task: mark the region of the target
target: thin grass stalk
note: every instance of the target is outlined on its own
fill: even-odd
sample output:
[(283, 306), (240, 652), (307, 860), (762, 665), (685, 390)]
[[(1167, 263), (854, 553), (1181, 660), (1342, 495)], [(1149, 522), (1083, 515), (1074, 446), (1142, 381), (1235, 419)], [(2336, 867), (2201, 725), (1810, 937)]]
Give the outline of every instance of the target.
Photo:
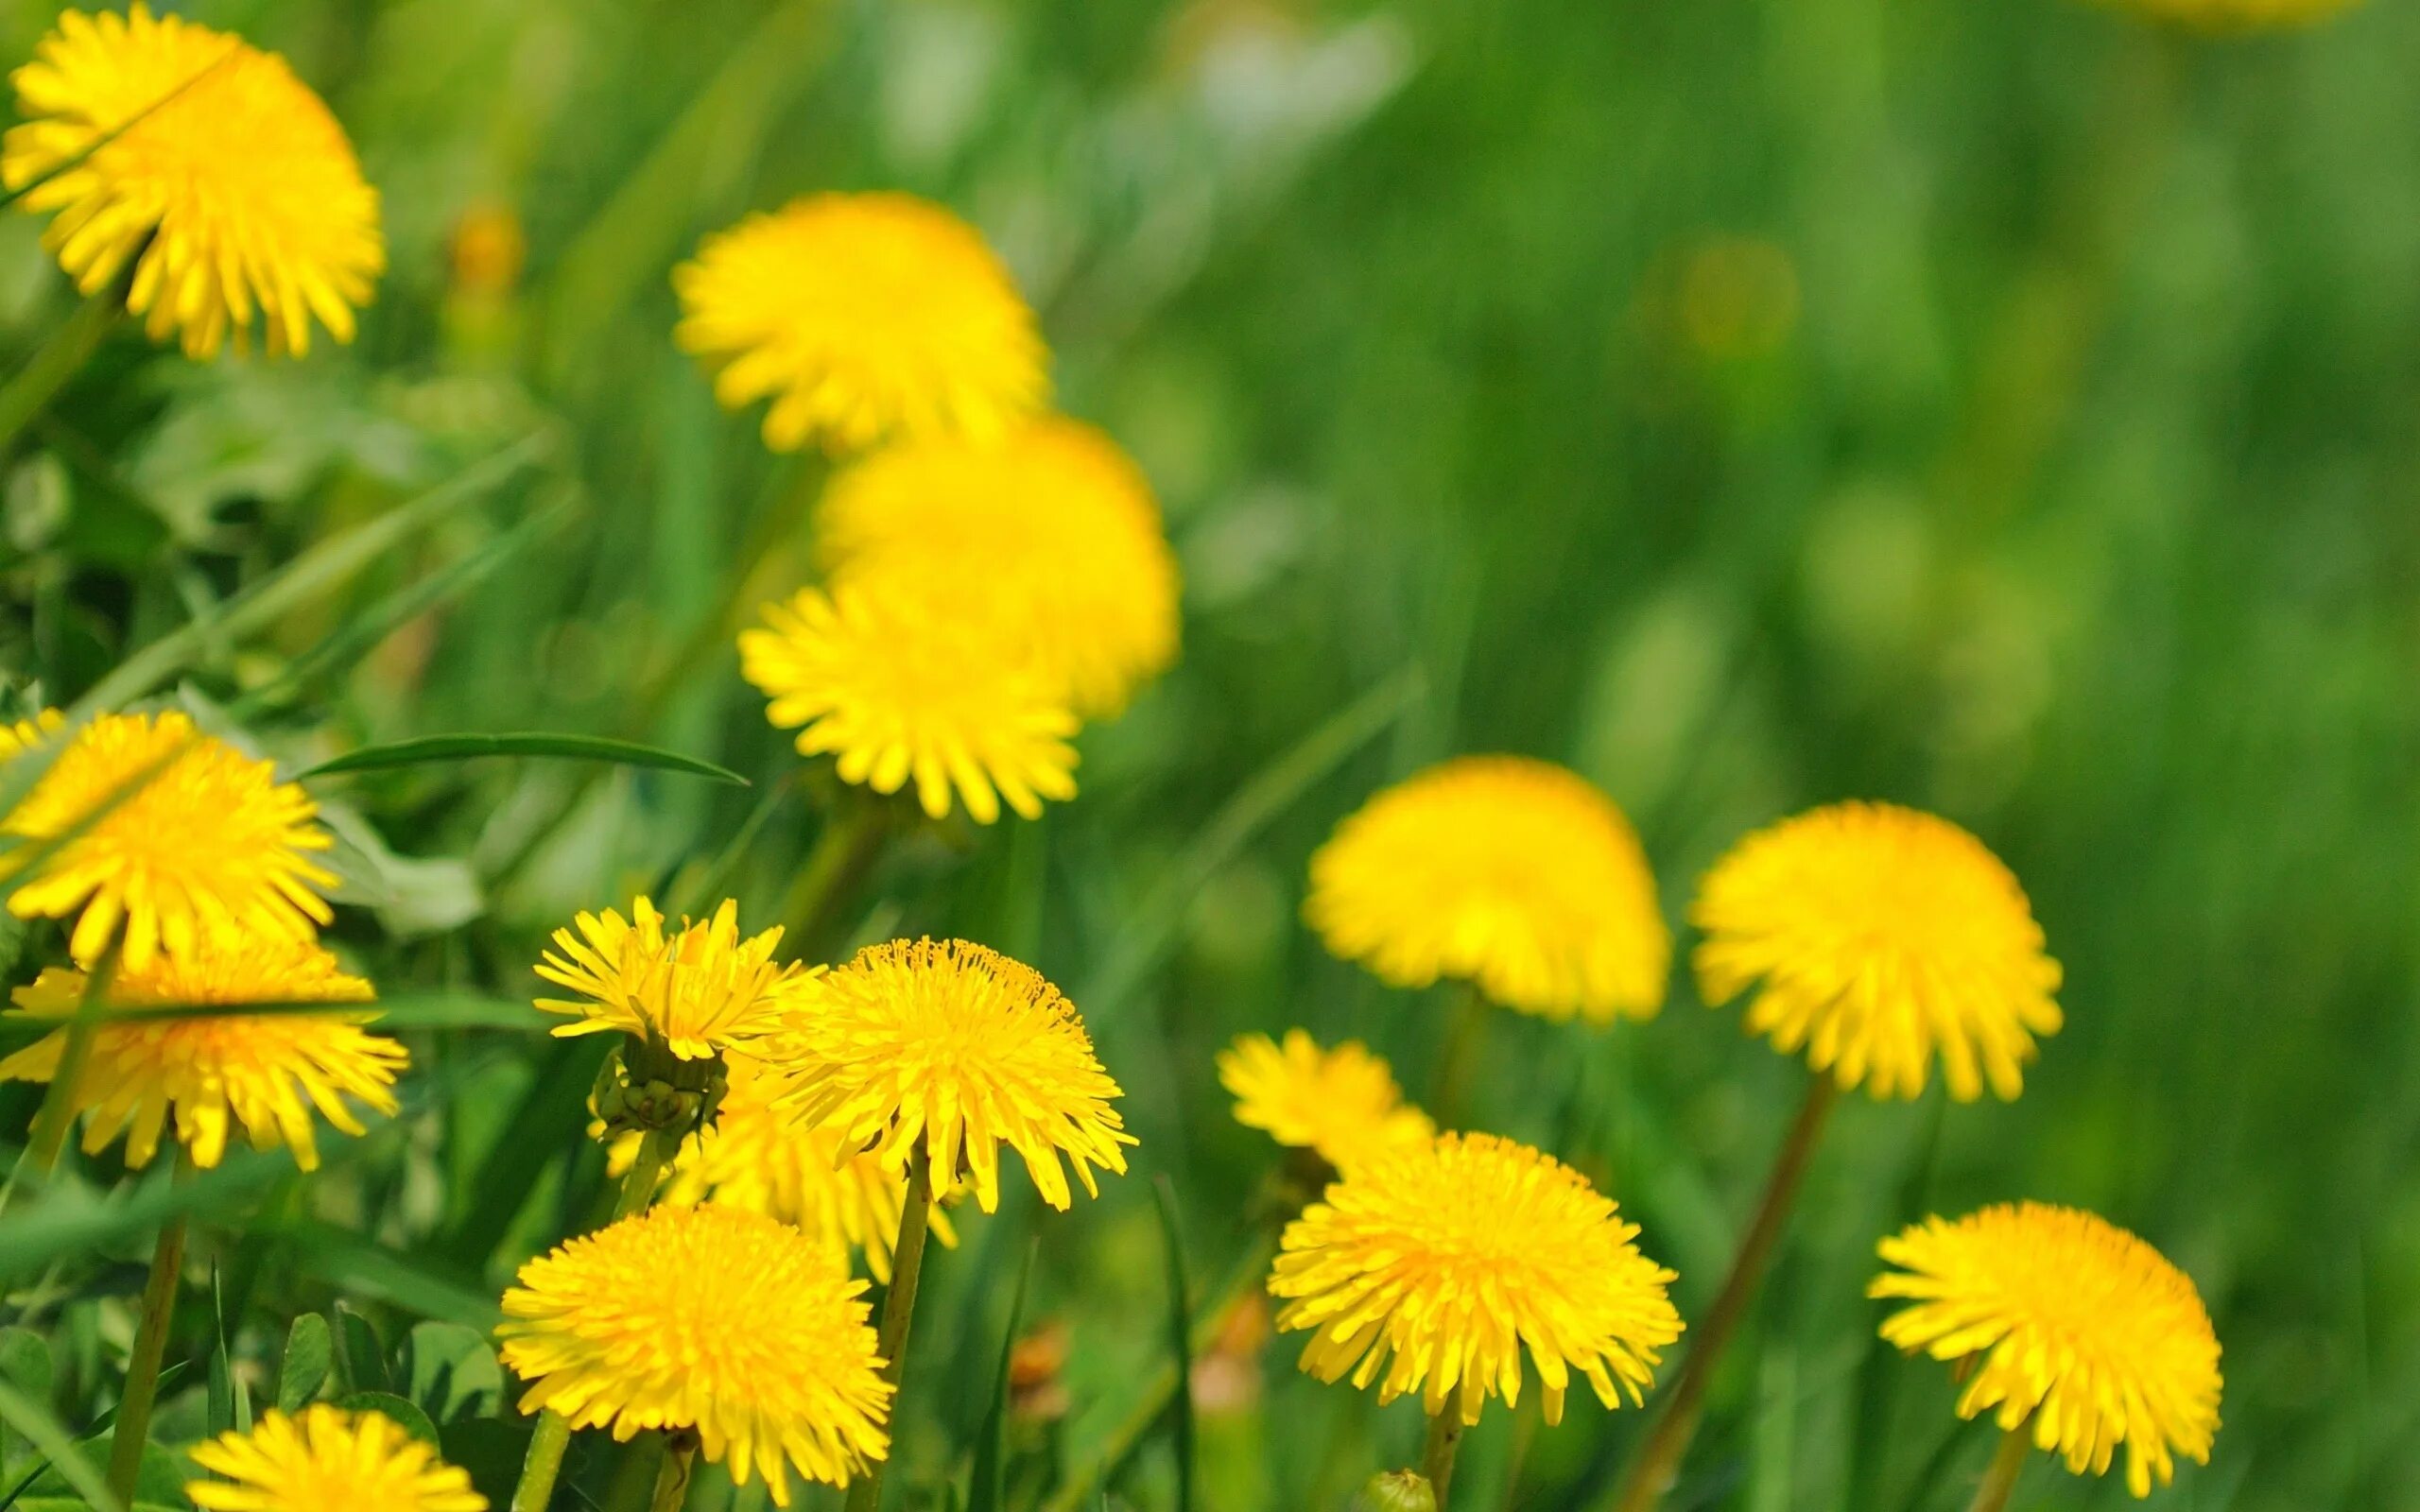
[[(911, 1152), (905, 1197), (893, 1249), (891, 1282), (886, 1294), (878, 1337), (883, 1379), (894, 1387), (890, 1409), (893, 1440), (895, 1444), (902, 1399), (896, 1388), (901, 1385), (928, 1230), (931, 1186), (929, 1158), (921, 1141)], [(876, 1460), (848, 1487), (845, 1512), (877, 1512), (886, 1461)]]
[(2029, 1420), (2004, 1433), (1997, 1450), (1970, 1505), (1970, 1512), (2001, 1512), (2007, 1505), (2027, 1461), (2031, 1445)]
[(125, 289), (121, 281), (113, 280), (109, 285), (86, 298), (71, 317), (60, 324), (13, 378), (0, 389), (0, 453), (5, 453), (31, 421), (41, 414), (59, 391), (81, 370), (123, 313)]
[(55, 1167), (63, 1151), (74, 1122), (76, 1091), (91, 1055), (94, 1040), (105, 1016), (104, 1003), (114, 982), (123, 950), (124, 929), (122, 924), (112, 935), (101, 954), (89, 971), (78, 1010), (67, 1025), (60, 1060), (31, 1125), (24, 1159), (38, 1172), (47, 1173)]
[(791, 951), (804, 958), (818, 958), (836, 942), (830, 938), (841, 910), (877, 858), (888, 829), (881, 807), (873, 800), (850, 797), (828, 818), (798, 873), (783, 906), (783, 926)]
[(1432, 1080), (1428, 1110), (1442, 1128), (1459, 1127), (1469, 1091), (1484, 1055), (1493, 1005), (1476, 983), (1461, 983)]
[(1421, 1473), (1432, 1487), (1439, 1512), (1444, 1512), (1449, 1504), (1450, 1489), (1460, 1445), (1466, 1427), (1457, 1400), (1449, 1400), (1442, 1409), (1428, 1418), (1422, 1449)]
[[(161, 1369), (180, 1286), (187, 1228), (186, 1215), (179, 1211), (164, 1224), (157, 1238), (120, 1400), (113, 1421), (107, 1484), (112, 1494), (130, 1504), (140, 1473)], [(190, 1155), (180, 1145), (173, 1179), (183, 1180), (192, 1171)]]
[(1762, 1197), (1715, 1302), (1690, 1333), (1687, 1352), (1662, 1413), (1610, 1503), (1617, 1512), (1651, 1512), (1669, 1488), (1686, 1454), (1702, 1418), (1705, 1396), (1724, 1349), (1745, 1316), (1776, 1246), (1839, 1091), (1835, 1079), (1821, 1074), (1812, 1076), (1807, 1095), (1780, 1149)]

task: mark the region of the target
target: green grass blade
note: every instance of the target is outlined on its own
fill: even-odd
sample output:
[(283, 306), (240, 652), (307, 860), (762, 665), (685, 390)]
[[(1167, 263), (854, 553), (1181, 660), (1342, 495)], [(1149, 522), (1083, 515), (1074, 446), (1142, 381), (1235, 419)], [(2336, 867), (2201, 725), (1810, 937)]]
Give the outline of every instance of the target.
[(1192, 1390), (1191, 1301), (1176, 1198), (1170, 1179), (1162, 1173), (1154, 1177), (1153, 1190), (1165, 1249), (1168, 1298), (1167, 1332), (1175, 1370), (1175, 1389), (1169, 1411), (1178, 1477), (1177, 1512), (1192, 1512), (1195, 1504), (1196, 1424)]
[(966, 1505), (967, 1512), (1002, 1512), (1005, 1493), (1005, 1436), (1010, 1390), (1010, 1369), (1038, 1248), (1038, 1240), (1028, 1242), (1019, 1274), (1004, 1335), (993, 1393), (977, 1441)]
[(100, 1473), (82, 1455), (70, 1434), (45, 1406), (27, 1398), (9, 1383), (0, 1379), (0, 1419), (32, 1445), (67, 1484), (99, 1512), (123, 1512), (123, 1505), (110, 1490)]
[(543, 732), (493, 734), (468, 733), (428, 736), (359, 748), (298, 773), (299, 781), (349, 773), (495, 757), (531, 757), (586, 761), (666, 770), (741, 786), (751, 785), (746, 778), (717, 765), (658, 747), (606, 737)]

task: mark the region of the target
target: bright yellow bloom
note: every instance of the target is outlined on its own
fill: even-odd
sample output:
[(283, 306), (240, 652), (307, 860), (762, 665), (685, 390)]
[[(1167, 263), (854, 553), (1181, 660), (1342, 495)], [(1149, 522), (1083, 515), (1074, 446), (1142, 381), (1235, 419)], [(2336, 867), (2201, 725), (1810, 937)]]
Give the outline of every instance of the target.
[(0, 835), (39, 842), (69, 833), (127, 788), (133, 792), (64, 846), (30, 879), (9, 876), (9, 854), (0, 850), (0, 886), (12, 887), (8, 905), (18, 917), (63, 917), (81, 908), (70, 947), (80, 961), (95, 961), (123, 919), (125, 966), (137, 972), (147, 968), (159, 948), (190, 954), (204, 933), (259, 934), (306, 940), (331, 912), (313, 887), (332, 886), (337, 879), (303, 856), (333, 842), (312, 820), (317, 808), (298, 784), (275, 782), (272, 767), (197, 730), (186, 714), (104, 714), (78, 731), (26, 798), (0, 821)]
[(229, 338), (246, 347), (257, 314), (272, 354), (305, 352), (314, 320), (347, 343), (385, 262), (377, 192), (367, 184), (341, 126), (281, 58), (173, 15), (157, 18), (140, 2), (125, 16), (65, 10), (31, 62), (13, 72), (21, 124), (0, 144), (0, 181), (16, 190), (50, 176), (19, 202), (26, 212), (59, 211), (43, 239), (86, 295), (100, 292), (134, 259), (127, 305), (156, 341), (179, 333), (188, 356), (208, 358)]
[(1717, 1006), (1755, 987), (1745, 1025), (1789, 1054), (1804, 1047), (1813, 1069), (1878, 1098), (1921, 1094), (1936, 1052), (1952, 1097), (1972, 1102), (1987, 1084), (2004, 1101), (2020, 1094), (2023, 1065), (2037, 1054), (2033, 1036), (2058, 1032), (2060, 973), (2014, 875), (1971, 834), (1941, 818), (1892, 805), (1850, 802), (1815, 810), (1750, 835), (1719, 861), (1703, 884), (1690, 919), (1704, 935), (1694, 957), (1703, 998)]
[(880, 1379), (876, 1334), (867, 1323), (866, 1285), (834, 1264), (830, 1249), (769, 1216), (725, 1206), (656, 1208), (564, 1245), (522, 1267), (501, 1305), (509, 1320), (498, 1328), (503, 1362), (532, 1386), (521, 1400), (524, 1413), (553, 1408), (577, 1427), (607, 1427), (624, 1442), (647, 1428), (695, 1428), (707, 1460), (725, 1465), (741, 1486), (761, 1473), (778, 1505), (789, 1505), (788, 1467), (809, 1480), (840, 1485), (889, 1452), (885, 1423), (893, 1388)]
[(2103, 0), (2118, 9), (2130, 9), (2149, 19), (2209, 32), (2239, 32), (2299, 26), (2329, 18), (2350, 8), (2357, 0)]
[(0, 762), (5, 762), (34, 747), (63, 727), (63, 717), (59, 711), (44, 709), (38, 712), (31, 717), (12, 722), (0, 722)]
[(185, 1494), (204, 1512), (487, 1512), (489, 1502), (473, 1489), (468, 1472), (439, 1460), (435, 1450), (377, 1412), (355, 1413), (316, 1402), (296, 1417), (269, 1408), (249, 1432), (231, 1432), (195, 1446), (190, 1452), (197, 1466), (219, 1478), (189, 1481)]
[(938, 606), (871, 585), (846, 585), (830, 594), (811, 588), (764, 610), (769, 627), (747, 630), (738, 638), (744, 676), (769, 696), (768, 718), (777, 728), (801, 728), (795, 745), (803, 755), (833, 754), (839, 778), (888, 796), (913, 780), (921, 807), (931, 818), (946, 817), (955, 799), (979, 824), (996, 821), (1002, 800), (1022, 817), (1039, 817), (1044, 800), (1073, 798), (1077, 718), (1018, 653), (977, 623)]
[(726, 899), (708, 920), (689, 921), (670, 934), (649, 899), (640, 896), (628, 921), (615, 910), (576, 916), (577, 930), (559, 929), (536, 971), (542, 977), (581, 995), (578, 1000), (536, 999), (538, 1008), (573, 1017), (553, 1031), (559, 1038), (616, 1031), (666, 1046), (681, 1059), (706, 1059), (778, 1028), (800, 986), (819, 970), (771, 960), (785, 931), (778, 926), (743, 939), (736, 925), (736, 902)]
[[(849, 1252), (861, 1249), (873, 1280), (889, 1283), (893, 1241), (906, 1198), (904, 1171), (886, 1167), (875, 1154), (850, 1149), (836, 1129), (813, 1127), (781, 1099), (787, 1085), (777, 1070), (754, 1057), (735, 1053), (727, 1056), (728, 1084), (712, 1125), (683, 1140), (659, 1200), (684, 1206), (709, 1201), (766, 1213), (834, 1247), (846, 1266)], [(634, 1131), (618, 1138), (611, 1152), (609, 1174), (619, 1176), (633, 1163), (642, 1136)], [(929, 1214), (932, 1236), (954, 1247), (958, 1239), (944, 1211), (935, 1205)]]
[(1642, 1256), (1633, 1242), (1639, 1231), (1577, 1173), (1539, 1151), (1490, 1134), (1447, 1134), (1351, 1169), (1284, 1231), (1269, 1290), (1288, 1300), (1275, 1320), (1280, 1331), (1313, 1330), (1301, 1367), (1328, 1383), (1350, 1373), (1357, 1389), (1381, 1379), (1381, 1402), (1419, 1390), (1432, 1417), (1457, 1398), (1464, 1423), (1476, 1423), (1489, 1396), (1515, 1406), (1524, 1380), (1523, 1347), (1542, 1379), (1546, 1422), (1559, 1423), (1571, 1373), (1578, 1371), (1608, 1408), (1642, 1400), (1662, 1349), (1681, 1336), (1683, 1323), (1666, 1292), (1676, 1275)]
[(793, 1078), (793, 1095), (805, 1122), (838, 1130), (851, 1147), (875, 1150), (889, 1168), (899, 1169), (921, 1140), (937, 1191), (969, 1180), (984, 1212), (997, 1210), (1000, 1144), (1019, 1153), (1046, 1203), (1063, 1211), (1072, 1204), (1063, 1153), (1090, 1195), (1098, 1194), (1091, 1167), (1125, 1172), (1124, 1145), (1135, 1143), (1108, 1101), (1122, 1094), (1098, 1062), (1073, 1005), (1034, 970), (971, 942), (923, 939), (873, 945), (825, 976), (780, 1042), (779, 1060)]
[[(349, 1096), (386, 1115), (397, 1110), (391, 1084), (408, 1057), (400, 1043), (364, 1030), (376, 1012), (340, 1010), (105, 1021), (94, 1033), (89, 1057), (71, 1104), (87, 1116), (83, 1148), (97, 1152), (124, 1131), (130, 1167), (148, 1163), (169, 1115), (197, 1165), (212, 1168), (222, 1159), (233, 1119), (259, 1149), (286, 1144), (305, 1171), (318, 1165), (311, 1108), (343, 1132), (358, 1136), (364, 1127), (344, 1100)], [(370, 1003), (375, 995), (369, 982), (343, 972), (333, 955), (314, 943), (279, 936), (210, 935), (192, 955), (159, 954), (139, 969), (129, 962), (112, 983), (106, 1002), (112, 1008), (302, 1003)], [(53, 968), (15, 993), (16, 1017), (62, 1022), (76, 1015), (88, 988), (85, 972)], [(68, 1031), (61, 1028), (0, 1063), (0, 1079), (50, 1080), (57, 1073)]]
[(1870, 1284), (1869, 1296), (1914, 1302), (1881, 1325), (1882, 1337), (1901, 1349), (1956, 1364), (1966, 1383), (1957, 1412), (1969, 1419), (1995, 1408), (2000, 1428), (2012, 1431), (2031, 1418), (2035, 1446), (2062, 1455), (2071, 1472), (2104, 1473), (2121, 1443), (2127, 1451), (2127, 1482), (2137, 1498), (2172, 1480), (2175, 1454), (2206, 1464), (2219, 1421), (2221, 1349), (2193, 1282), (2143, 1240), (2084, 1211), (2028, 1202), (1990, 1207), (1955, 1222), (1933, 1217), (1880, 1243), (1879, 1256), (1893, 1267)]
[(1426, 1142), (1435, 1132), (1431, 1119), (1419, 1108), (1404, 1103), (1388, 1063), (1353, 1040), (1324, 1051), (1305, 1030), (1289, 1029), (1281, 1045), (1259, 1034), (1242, 1036), (1217, 1057), (1221, 1083), (1236, 1098), (1234, 1116), (1243, 1125), (1267, 1131), (1281, 1145), (1310, 1148), (1340, 1171), (1396, 1148)]
[(1086, 715), (1110, 715), (1175, 659), (1179, 636), (1179, 575), (1149, 482), (1112, 439), (1092, 427), (1058, 417), (1028, 425), (996, 445), (951, 439), (884, 449), (840, 474), (824, 494), (817, 524), (819, 552), (833, 583), (879, 583), (980, 620), (1003, 642), (1025, 647), (1045, 681)]
[(777, 213), (754, 215), (705, 241), (696, 258), (672, 276), (684, 314), (676, 335), (682, 347), (717, 366), (717, 397), (734, 410), (770, 395), (763, 431), (768, 447), (789, 452), (817, 439), (831, 449), (862, 449), (889, 439), (943, 436), (995, 438), (1047, 402), (1046, 354), (1032, 314), (998, 260), (973, 229), (941, 207), (906, 194), (823, 194), (801, 198)]
[(1656, 902), (1653, 878), (1631, 824), (1614, 803), (1579, 776), (1551, 763), (1493, 755), (1450, 760), (1380, 793), (1342, 822), (1312, 859), (1305, 917), (1335, 955), (1361, 963), (1394, 987), (1423, 988), (1445, 977), (1469, 980), (1496, 1004), (1561, 1022), (1579, 1015), (1600, 1026), (1622, 1015), (1651, 1018), (1663, 1004), (1671, 941)]

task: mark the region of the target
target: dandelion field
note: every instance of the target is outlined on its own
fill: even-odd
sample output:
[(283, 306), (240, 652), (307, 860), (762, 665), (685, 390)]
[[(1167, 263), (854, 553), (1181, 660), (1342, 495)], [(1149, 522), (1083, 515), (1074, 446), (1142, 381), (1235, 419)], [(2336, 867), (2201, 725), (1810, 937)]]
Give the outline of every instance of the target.
[(2420, 23), (2404, 0), (2031, 0), (2016, 6), (1142, 3), (1124, 5), (201, 1), (86, 32), (46, 2), (0, 13), (9, 134), (0, 162), (0, 1507), (371, 1512), (1429, 1507), (1619, 1512), (2118, 1508), (2387, 1512), (2420, 1499), (2414, 562), (2420, 559)]

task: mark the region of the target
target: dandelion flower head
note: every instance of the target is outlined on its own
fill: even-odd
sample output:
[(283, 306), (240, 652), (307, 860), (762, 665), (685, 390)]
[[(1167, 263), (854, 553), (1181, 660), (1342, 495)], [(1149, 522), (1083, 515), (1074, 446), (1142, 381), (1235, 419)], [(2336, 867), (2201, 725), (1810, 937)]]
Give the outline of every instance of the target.
[(826, 1246), (765, 1214), (714, 1205), (659, 1207), (563, 1245), (523, 1267), (502, 1301), (501, 1357), (530, 1387), (521, 1400), (526, 1414), (552, 1408), (578, 1428), (607, 1427), (623, 1442), (644, 1430), (694, 1428), (707, 1461), (724, 1465), (741, 1486), (761, 1475), (778, 1506), (790, 1504), (789, 1470), (809, 1481), (841, 1485), (889, 1452), (885, 1426), (893, 1387), (883, 1381), (863, 1281), (850, 1279)]
[(2016, 878), (1978, 839), (1944, 819), (1893, 805), (1849, 802), (1815, 810), (1748, 836), (1720, 860), (1704, 880), (1690, 918), (1703, 935), (1694, 959), (1703, 1000), (1716, 1006), (1754, 988), (1745, 1025), (1789, 1054), (1804, 1048), (1812, 1068), (1878, 1098), (1917, 1096), (1937, 1054), (1952, 1097), (1974, 1101), (1986, 1085), (2004, 1101), (2020, 1094), (2023, 1065), (2036, 1055), (2035, 1037), (2056, 1033), (2064, 1021), (2053, 997), (2061, 978)]
[(1432, 1417), (1456, 1401), (1464, 1423), (1476, 1423), (1487, 1397), (1516, 1406), (1523, 1384), (1523, 1346), (1543, 1383), (1545, 1421), (1560, 1422), (1566, 1388), (1575, 1370), (1607, 1407), (1642, 1401), (1662, 1349), (1679, 1338), (1684, 1325), (1666, 1290), (1676, 1276), (1644, 1257), (1633, 1243), (1639, 1231), (1577, 1173), (1539, 1151), (1495, 1135), (1448, 1133), (1351, 1169), (1284, 1231), (1269, 1290), (1287, 1301), (1275, 1319), (1281, 1332), (1311, 1331), (1301, 1366), (1324, 1382), (1350, 1376), (1357, 1389), (1378, 1381), (1382, 1403), (1416, 1390)]
[[(70, 1105), (86, 1117), (83, 1148), (95, 1153), (124, 1132), (130, 1167), (149, 1163), (169, 1117), (197, 1166), (218, 1165), (233, 1125), (240, 1125), (255, 1148), (286, 1145), (305, 1171), (319, 1163), (312, 1111), (347, 1135), (365, 1131), (348, 1098), (389, 1116), (397, 1109), (391, 1085), (408, 1057), (396, 1041), (365, 1030), (375, 1011), (337, 1009), (105, 1020), (97, 1028)], [(106, 1002), (112, 1008), (307, 1003), (371, 1003), (374, 994), (369, 982), (342, 971), (334, 956), (315, 943), (280, 936), (213, 935), (191, 955), (158, 954), (139, 969), (129, 961), (111, 982)], [(14, 993), (17, 1018), (61, 1022), (76, 1016), (88, 988), (87, 973), (55, 967)], [(62, 1027), (0, 1063), (0, 1079), (51, 1080), (58, 1073), (67, 1035)]]
[(1495, 1004), (1551, 1020), (1610, 1023), (1618, 1016), (1649, 1018), (1661, 1006), (1669, 966), (1670, 937), (1656, 903), (1653, 879), (1634, 832), (1615, 803), (1576, 774), (1548, 763), (1508, 755), (1450, 760), (1380, 793), (1342, 822), (1312, 859), (1305, 917), (1335, 955), (1361, 963), (1392, 986), (1420, 988), (1445, 977), (1468, 980)]
[(1880, 1243), (1879, 1254), (1892, 1267), (1871, 1283), (1869, 1296), (1911, 1303), (1881, 1324), (1881, 1336), (1900, 1349), (1960, 1364), (1966, 1383), (1957, 1412), (1968, 1419), (1992, 1410), (2003, 1431), (2026, 1424), (2037, 1448), (2061, 1455), (2071, 1471), (2104, 1473), (2122, 1445), (2129, 1488), (2138, 1498), (2171, 1480), (2177, 1455), (2206, 1464), (2219, 1421), (2221, 1349), (2192, 1280), (2144, 1241), (2085, 1211), (2028, 1202), (1991, 1207), (1955, 1221), (1933, 1217)]
[(579, 994), (575, 1000), (539, 999), (536, 1006), (572, 1019), (553, 1031), (559, 1037), (619, 1031), (667, 1048), (681, 1059), (705, 1059), (776, 1029), (811, 969), (771, 959), (784, 933), (778, 926), (748, 938), (738, 933), (735, 901), (725, 900), (711, 918), (670, 930), (648, 898), (637, 897), (629, 920), (614, 910), (576, 916), (574, 929), (558, 930), (536, 971), (542, 978)]
[(227, 1433), (192, 1448), (193, 1462), (216, 1478), (188, 1482), (185, 1494), (203, 1512), (487, 1512), (489, 1503), (474, 1489), (467, 1471), (441, 1461), (434, 1449), (376, 1411), (352, 1412), (325, 1403), (312, 1403), (294, 1416), (271, 1407), (250, 1430)]
[(0, 179), (28, 213), (57, 212), (43, 239), (84, 294), (100, 293), (133, 261), (126, 305), (155, 341), (178, 335), (187, 355), (206, 359), (230, 339), (245, 347), (257, 318), (272, 354), (305, 353), (314, 321), (347, 343), (385, 263), (377, 192), (367, 183), (342, 127), (281, 58), (175, 15), (156, 16), (139, 0), (125, 15), (64, 10), (30, 62), (12, 73), (21, 124), (0, 140)]
[(1390, 1150), (1426, 1143), (1435, 1130), (1426, 1113), (1404, 1102), (1388, 1062), (1353, 1040), (1323, 1050), (1304, 1029), (1288, 1030), (1281, 1043), (1260, 1034), (1242, 1036), (1217, 1057), (1221, 1083), (1236, 1099), (1234, 1112), (1237, 1123), (1268, 1132), (1280, 1145), (1310, 1148), (1341, 1171)]
[[(337, 879), (305, 856), (333, 843), (313, 819), (317, 808), (298, 784), (276, 782), (272, 766), (199, 731), (182, 713), (102, 715), (74, 733), (26, 797), (0, 821), (0, 835), (38, 842), (74, 833), (32, 876), (11, 875), (9, 852), (0, 851), (0, 885), (18, 917), (62, 917), (82, 909), (70, 939), (78, 960), (95, 961), (123, 921), (125, 966), (143, 971), (161, 949), (190, 954), (207, 932), (306, 938), (332, 915), (315, 888), (332, 886)], [(103, 816), (77, 833), (95, 812)]]
[(817, 441), (833, 450), (860, 450), (887, 440), (948, 436), (994, 440), (1046, 402), (1047, 356), (1032, 313), (980, 234), (943, 208), (903, 193), (824, 194), (803, 197), (778, 212), (754, 215), (709, 239), (673, 276), (684, 315), (676, 335), (683, 347), (717, 367), (717, 397), (731, 409), (770, 397), (762, 433), (769, 448), (787, 452)]
[(960, 805), (977, 823), (994, 823), (1004, 803), (1022, 817), (1039, 817), (1044, 801), (1073, 798), (1077, 718), (1017, 647), (976, 622), (888, 585), (843, 584), (830, 593), (812, 587), (765, 610), (766, 625), (739, 636), (743, 675), (769, 697), (768, 717), (776, 728), (799, 729), (795, 748), (807, 757), (831, 754), (840, 779), (888, 796), (912, 782), (923, 812), (938, 820)]
[(1102, 1068), (1072, 1004), (1033, 969), (969, 942), (923, 939), (873, 945), (818, 981), (815, 996), (780, 1041), (780, 1058), (794, 1081), (791, 1093), (807, 1123), (838, 1129), (851, 1147), (876, 1150), (889, 1168), (899, 1168), (921, 1144), (937, 1191), (966, 1181), (985, 1212), (997, 1210), (1000, 1145), (1019, 1154), (1046, 1203), (1064, 1211), (1072, 1202), (1063, 1155), (1089, 1194), (1098, 1194), (1092, 1167), (1125, 1172), (1124, 1145), (1135, 1143), (1110, 1104), (1121, 1091)]
[(1110, 438), (1091, 426), (1056, 417), (1028, 425), (995, 445), (948, 439), (883, 449), (841, 473), (825, 492), (817, 519), (818, 550), (833, 583), (877, 582), (978, 617), (999, 636), (1027, 649), (1045, 681), (1088, 717), (1114, 714), (1175, 659), (1179, 637), (1179, 576), (1157, 504), (1140, 470)]

